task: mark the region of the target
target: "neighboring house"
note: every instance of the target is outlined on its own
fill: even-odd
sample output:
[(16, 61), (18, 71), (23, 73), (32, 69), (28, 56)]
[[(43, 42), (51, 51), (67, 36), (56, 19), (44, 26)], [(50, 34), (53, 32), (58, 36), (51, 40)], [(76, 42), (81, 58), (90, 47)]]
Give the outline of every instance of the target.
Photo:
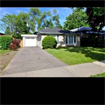
[(6, 34), (0, 33), (0, 37), (5, 35)]
[(95, 35), (99, 34), (101, 38), (105, 38), (105, 31), (103, 30), (99, 31), (101, 32), (95, 32), (90, 30), (93, 28), (85, 27), (78, 27), (80, 28), (76, 28), (69, 31), (74, 32), (80, 34), (80, 35), (82, 38), (86, 38), (88, 34), (97, 34)]
[(92, 28), (86, 27), (78, 27), (80, 28), (76, 28), (69, 31), (74, 32), (80, 34), (80, 36), (85, 38), (87, 33), (89, 33), (90, 32)]
[(0, 37), (5, 36), (13, 37), (11, 36), (13, 35), (6, 35), (2, 33), (0, 33)]
[(80, 35), (77, 34), (70, 31), (65, 30), (57, 28), (49, 29), (51, 28), (45, 28), (47, 29), (43, 29), (34, 33), (34, 35), (21, 35), (23, 38), (23, 47), (32, 46), (38, 46), (42, 48), (42, 41), (45, 37), (49, 35), (54, 37), (57, 41), (57, 47), (61, 47), (72, 46), (80, 46)]

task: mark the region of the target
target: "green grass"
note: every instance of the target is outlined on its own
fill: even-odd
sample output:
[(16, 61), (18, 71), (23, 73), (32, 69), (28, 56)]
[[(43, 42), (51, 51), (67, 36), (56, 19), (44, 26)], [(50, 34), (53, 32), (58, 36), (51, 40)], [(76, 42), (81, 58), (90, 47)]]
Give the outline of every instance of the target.
[(91, 75), (91, 77), (105, 77), (105, 72), (100, 74), (95, 75)]
[(85, 63), (96, 61), (104, 60), (105, 58), (105, 48), (101, 48), (87, 47), (67, 47), (65, 48), (50, 49), (45, 49), (46, 51), (53, 55), (57, 58), (64, 62), (65, 63), (69, 65), (71, 65)]
[(12, 50), (0, 50), (0, 55), (6, 54), (7, 53), (11, 51)]

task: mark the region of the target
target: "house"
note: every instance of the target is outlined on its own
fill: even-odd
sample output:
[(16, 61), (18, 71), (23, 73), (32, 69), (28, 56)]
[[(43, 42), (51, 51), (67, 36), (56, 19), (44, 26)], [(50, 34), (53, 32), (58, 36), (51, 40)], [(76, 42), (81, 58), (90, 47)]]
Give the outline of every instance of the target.
[(88, 34), (95, 34), (97, 36), (99, 34), (101, 38), (105, 38), (105, 30), (102, 30), (99, 32), (92, 31), (92, 28), (86, 27), (78, 27), (80, 28), (76, 28), (69, 31), (74, 32), (80, 34), (80, 35), (82, 38), (86, 38)]
[(80, 34), (80, 36), (85, 38), (87, 33), (89, 33), (90, 32), (92, 28), (86, 27), (78, 27), (80, 28), (76, 28), (69, 31), (74, 32)]
[(0, 37), (5, 35), (6, 34), (0, 33)]
[(80, 46), (80, 35), (77, 34), (70, 31), (65, 30), (57, 28), (51, 28), (53, 29), (49, 28), (45, 28), (47, 29), (43, 29), (38, 31), (33, 34), (35, 35), (21, 35), (23, 38), (23, 47), (34, 46), (38, 46), (42, 48), (42, 41), (45, 37), (49, 35), (54, 37), (57, 41), (57, 46), (55, 47), (59, 47), (74, 46)]

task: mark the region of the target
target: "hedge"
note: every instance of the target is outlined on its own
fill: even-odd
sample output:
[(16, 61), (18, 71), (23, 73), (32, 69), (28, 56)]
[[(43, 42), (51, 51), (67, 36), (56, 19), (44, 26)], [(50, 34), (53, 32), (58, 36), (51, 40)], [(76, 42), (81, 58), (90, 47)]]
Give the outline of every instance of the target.
[(10, 47), (11, 41), (14, 39), (12, 37), (6, 36), (2, 36), (1, 38), (0, 36), (0, 42), (1, 48), (2, 50), (6, 50)]

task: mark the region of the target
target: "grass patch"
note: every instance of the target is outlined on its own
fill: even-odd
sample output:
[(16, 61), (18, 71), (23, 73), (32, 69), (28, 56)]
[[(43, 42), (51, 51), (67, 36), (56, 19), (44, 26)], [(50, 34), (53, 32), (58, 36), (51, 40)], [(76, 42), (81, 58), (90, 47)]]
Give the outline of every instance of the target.
[(12, 50), (0, 50), (0, 55), (3, 55), (11, 51)]
[(46, 51), (53, 55), (57, 58), (64, 62), (65, 63), (69, 65), (79, 64), (83, 63), (87, 63), (100, 60), (104, 60), (105, 58), (105, 48), (101, 48), (87, 47), (65, 47), (67, 48), (63, 48), (49, 49), (45, 49)]
[(105, 77), (105, 72), (100, 74), (95, 75), (91, 75), (91, 77)]

